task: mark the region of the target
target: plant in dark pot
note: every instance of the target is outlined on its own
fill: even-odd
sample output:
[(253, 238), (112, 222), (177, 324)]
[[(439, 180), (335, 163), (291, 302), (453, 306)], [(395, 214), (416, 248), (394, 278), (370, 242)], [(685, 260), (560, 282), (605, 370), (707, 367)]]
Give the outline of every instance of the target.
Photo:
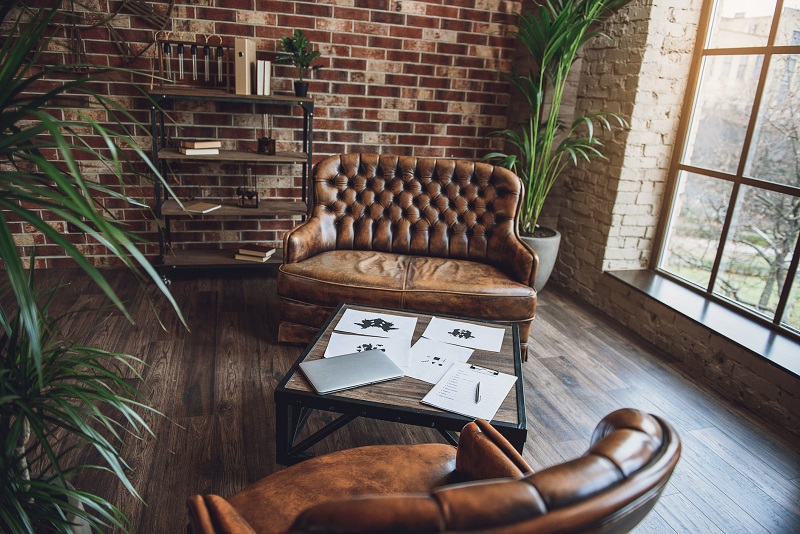
[[(513, 71), (511, 75), (505, 76), (519, 96), (523, 98), (529, 112), (525, 120), (510, 128), (495, 132), (491, 135), (504, 139), (511, 149), (508, 154), (497, 152), (488, 154), (482, 159), (494, 161), (514, 171), (524, 182), (526, 191), (520, 215), (520, 229), (522, 236), (539, 255), (540, 263), (535, 283), (536, 290), (542, 290), (554, 266), (561, 235), (554, 229), (539, 229), (537, 222), (548, 194), (568, 164), (577, 164), (580, 159), (604, 158), (601, 149), (603, 145), (596, 135), (596, 125), (609, 130), (613, 122), (626, 127), (626, 122), (616, 114), (607, 112), (596, 112), (574, 119), (571, 124), (564, 124), (560, 117), (568, 77), (580, 49), (586, 42), (599, 34), (591, 29), (593, 25), (609, 16), (613, 9), (626, 5), (631, 0), (542, 0), (529, 9), (517, 13), (511, 34), (529, 54), (530, 67), (524, 72)], [(550, 233), (552, 237), (542, 240), (532, 236)]]
[[(37, 288), (34, 253), (23, 259), (14, 240), (21, 227), (52, 249), (61, 248), (108, 299), (109, 306), (131, 319), (123, 302), (84, 252), (96, 252), (97, 246), (82, 248), (74, 244), (71, 236), (59, 230), (59, 225), (73, 224), (128, 269), (137, 280), (164, 294), (182, 322), (180, 311), (161, 278), (138, 248), (141, 237), (134, 234), (106, 206), (146, 208), (142, 201), (130, 196), (129, 178), (138, 178), (133, 162), (143, 162), (171, 195), (171, 190), (127, 130), (142, 127), (119, 103), (92, 90), (95, 75), (83, 76), (64, 65), (46, 66), (40, 60), (49, 43), (46, 29), (58, 10), (57, 6), (35, 10), (0, 8), (0, 192), (0, 329), (0, 532), (68, 532), (130, 530), (130, 521), (108, 498), (72, 486), (79, 474), (95, 471), (109, 474), (138, 499), (121, 452), (126, 440), (150, 433), (142, 412), (152, 412), (138, 391), (140, 362), (135, 357), (78, 345), (64, 336), (55, 288)], [(62, 112), (62, 106), (78, 102), (81, 107)], [(97, 177), (87, 175), (85, 169), (97, 170)], [(108, 117), (102, 124), (94, 119), (101, 115)]]
[(291, 37), (282, 37), (280, 41), (283, 52), (278, 53), (276, 60), (277, 62), (290, 63), (296, 67), (298, 72), (298, 79), (294, 83), (295, 94), (299, 97), (306, 97), (308, 90), (308, 83), (305, 79), (311, 71), (321, 68), (321, 65), (312, 65), (312, 62), (320, 57), (320, 52), (311, 49), (311, 44), (309, 40), (302, 30), (296, 29)]

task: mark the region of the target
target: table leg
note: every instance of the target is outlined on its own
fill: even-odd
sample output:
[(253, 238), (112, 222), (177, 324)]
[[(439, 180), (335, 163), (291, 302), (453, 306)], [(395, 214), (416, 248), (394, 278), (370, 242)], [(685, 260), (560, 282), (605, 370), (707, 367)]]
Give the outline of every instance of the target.
[(286, 403), (276, 402), (276, 432), (275, 436), (276, 450), (276, 463), (283, 465), (289, 465), (290, 461), (289, 453), (289, 449), (294, 440), (296, 433), (296, 427), (299, 417), (299, 408)]

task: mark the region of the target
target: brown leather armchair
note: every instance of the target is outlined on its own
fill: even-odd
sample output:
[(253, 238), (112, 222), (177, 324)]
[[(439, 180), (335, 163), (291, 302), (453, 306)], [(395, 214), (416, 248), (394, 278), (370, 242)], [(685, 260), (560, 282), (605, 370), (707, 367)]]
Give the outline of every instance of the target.
[(670, 425), (658, 418), (633, 409), (622, 409), (609, 414), (595, 428), (588, 451), (580, 457), (534, 473), (509, 443), (485, 421), (470, 422), (461, 433), (457, 450), (449, 445), (437, 444), (368, 446), (346, 450), (311, 459), (268, 476), (226, 499), (213, 495), (191, 497), (188, 501), (190, 520), (189, 533), (382, 533), (425, 533), (480, 532), (505, 533), (628, 532), (652, 509), (664, 488), (680, 456), (680, 440)]
[(277, 287), (281, 302), (281, 320), (277, 339), (283, 342), (310, 342), (336, 306), (343, 302), (402, 309), (518, 324), (523, 357), (538, 298), (533, 286), (538, 260), (536, 254), (518, 238), (518, 216), (524, 191), (522, 181), (509, 170), (484, 163), (440, 159), (364, 154), (343, 154), (327, 158), (316, 165), (313, 172), (315, 200), (311, 217), (284, 235), (284, 261), (279, 269)]

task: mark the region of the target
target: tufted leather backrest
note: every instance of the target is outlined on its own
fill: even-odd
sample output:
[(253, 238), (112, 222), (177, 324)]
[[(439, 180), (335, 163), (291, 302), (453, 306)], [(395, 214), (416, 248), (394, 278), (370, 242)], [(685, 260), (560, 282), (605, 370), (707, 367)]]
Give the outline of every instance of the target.
[(518, 239), (517, 219), (524, 191), (522, 181), (510, 170), (485, 163), (389, 155), (361, 154), (342, 154), (327, 158), (316, 165), (314, 171), (315, 203), (312, 215), (322, 220), (322, 226), (335, 230), (335, 249), (375, 250), (375, 251), (473, 260), (501, 266), (509, 255), (504, 249), (515, 246)]
[(522, 477), (463, 483), (441, 487), (428, 495), (388, 495), (356, 498), (322, 503), (306, 510), (296, 520), (291, 530), (296, 533), (353, 532), (490, 532), (505, 533), (628, 532), (651, 510), (667, 483), (680, 457), (680, 440), (670, 425), (658, 418), (634, 409), (624, 409), (611, 413), (599, 423), (592, 437), (592, 444), (583, 456)]

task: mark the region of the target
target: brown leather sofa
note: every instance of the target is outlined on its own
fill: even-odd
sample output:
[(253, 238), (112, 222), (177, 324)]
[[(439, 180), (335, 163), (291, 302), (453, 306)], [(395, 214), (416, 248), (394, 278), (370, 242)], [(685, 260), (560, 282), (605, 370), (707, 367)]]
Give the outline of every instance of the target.
[(345, 302), (519, 324), (521, 347), (524, 355), (537, 300), (533, 284), (538, 263), (537, 255), (518, 237), (518, 217), (524, 190), (521, 180), (509, 170), (484, 163), (439, 159), (366, 154), (343, 154), (327, 158), (316, 165), (313, 174), (315, 204), (310, 218), (284, 235), (284, 261), (279, 270), (277, 287), (281, 302), (281, 320), (277, 339), (283, 342), (309, 342), (338, 304)]
[(507, 533), (628, 532), (646, 516), (660, 496), (680, 456), (680, 440), (670, 425), (658, 418), (633, 409), (622, 409), (609, 414), (595, 428), (588, 451), (582, 456), (535, 473), (509, 443), (485, 421), (470, 422), (461, 433), (458, 448), (443, 444), (389, 445), (354, 448), (315, 458), (274, 473), (226, 499), (213, 495), (195, 495), (187, 501), (190, 518), (189, 532), (200, 534), (225, 533), (443, 533), (460, 532)]

